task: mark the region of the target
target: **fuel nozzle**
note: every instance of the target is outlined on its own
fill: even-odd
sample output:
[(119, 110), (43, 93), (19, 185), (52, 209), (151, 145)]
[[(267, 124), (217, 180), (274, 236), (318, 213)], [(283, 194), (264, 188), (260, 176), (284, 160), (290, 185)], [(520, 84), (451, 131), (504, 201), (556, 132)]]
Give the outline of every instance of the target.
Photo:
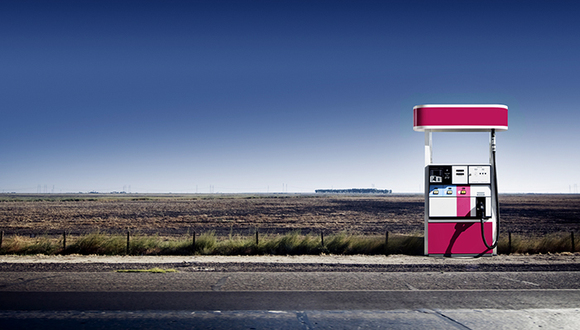
[(488, 218), (490, 217), (486, 217), (486, 211), (485, 206), (486, 204), (485, 197), (476, 197), (476, 217), (480, 219), (483, 219)]

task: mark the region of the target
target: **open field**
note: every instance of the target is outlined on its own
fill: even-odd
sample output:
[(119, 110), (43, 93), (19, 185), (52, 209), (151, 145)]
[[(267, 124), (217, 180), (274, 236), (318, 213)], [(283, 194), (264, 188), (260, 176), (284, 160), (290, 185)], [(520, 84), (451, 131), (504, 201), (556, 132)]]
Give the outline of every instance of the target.
[[(423, 233), (424, 200), (422, 195), (335, 195), (289, 194), (174, 195), (124, 194), (116, 195), (94, 194), (20, 194), (2, 194), (0, 198), (0, 228), (7, 235), (55, 235), (64, 232), (75, 235), (99, 232), (110, 233), (122, 233), (129, 227), (132, 232), (149, 235), (172, 236), (181, 236), (194, 230), (198, 233), (213, 231), (219, 236), (233, 235), (252, 235), (257, 227), (260, 232), (269, 234), (286, 233), (298, 230), (305, 234), (323, 232), (327, 234), (345, 232), (350, 234), (381, 235), (386, 231), (393, 233)], [(503, 233), (509, 231), (513, 233), (533, 236), (556, 232), (580, 232), (580, 195), (531, 195), (500, 195), (501, 227)]]

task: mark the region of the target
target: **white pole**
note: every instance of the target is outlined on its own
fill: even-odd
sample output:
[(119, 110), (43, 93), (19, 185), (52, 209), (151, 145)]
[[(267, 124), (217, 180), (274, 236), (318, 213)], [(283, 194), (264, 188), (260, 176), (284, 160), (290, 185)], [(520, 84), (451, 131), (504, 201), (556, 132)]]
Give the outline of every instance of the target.
[(431, 130), (425, 130), (425, 166), (431, 165), (432, 161), (432, 134)]

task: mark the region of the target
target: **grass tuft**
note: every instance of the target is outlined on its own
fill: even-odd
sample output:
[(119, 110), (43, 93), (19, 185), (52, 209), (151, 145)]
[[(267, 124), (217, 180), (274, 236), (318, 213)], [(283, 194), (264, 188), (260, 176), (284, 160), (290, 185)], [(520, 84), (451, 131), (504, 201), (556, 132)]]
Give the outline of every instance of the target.
[[(511, 253), (526, 254), (538, 254), (572, 252), (572, 242), (570, 233), (551, 233), (543, 236), (525, 236), (514, 234), (512, 233), (511, 252), (509, 248), (509, 238), (508, 234), (504, 234), (500, 239), (498, 246), (498, 253), (505, 254)], [(580, 240), (576, 237), (574, 240), (574, 245), (575, 251), (580, 251)]]
[(120, 270), (116, 270), (116, 272), (123, 273), (175, 273), (178, 271), (174, 269), (165, 269), (159, 268), (155, 267), (157, 268), (145, 269), (130, 269)]
[(17, 254), (26, 255), (45, 254), (49, 255), (59, 252), (59, 248), (57, 240), (51, 239), (45, 236), (37, 238), (30, 238), (16, 235), (10, 238), (5, 238), (1, 250), (0, 248), (0, 253), (5, 254)]
[(97, 232), (80, 237), (70, 244), (64, 252), (68, 254), (83, 254), (112, 255), (118, 255), (126, 253), (126, 239), (121, 235), (113, 235), (109, 236), (103, 233)]

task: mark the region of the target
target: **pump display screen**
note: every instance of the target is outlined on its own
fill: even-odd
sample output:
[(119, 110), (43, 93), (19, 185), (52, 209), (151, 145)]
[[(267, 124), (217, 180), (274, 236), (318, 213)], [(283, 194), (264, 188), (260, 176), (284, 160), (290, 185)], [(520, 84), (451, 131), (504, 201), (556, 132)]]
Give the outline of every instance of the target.
[(451, 184), (451, 166), (430, 166), (429, 169), (429, 182), (431, 183), (444, 184)]

